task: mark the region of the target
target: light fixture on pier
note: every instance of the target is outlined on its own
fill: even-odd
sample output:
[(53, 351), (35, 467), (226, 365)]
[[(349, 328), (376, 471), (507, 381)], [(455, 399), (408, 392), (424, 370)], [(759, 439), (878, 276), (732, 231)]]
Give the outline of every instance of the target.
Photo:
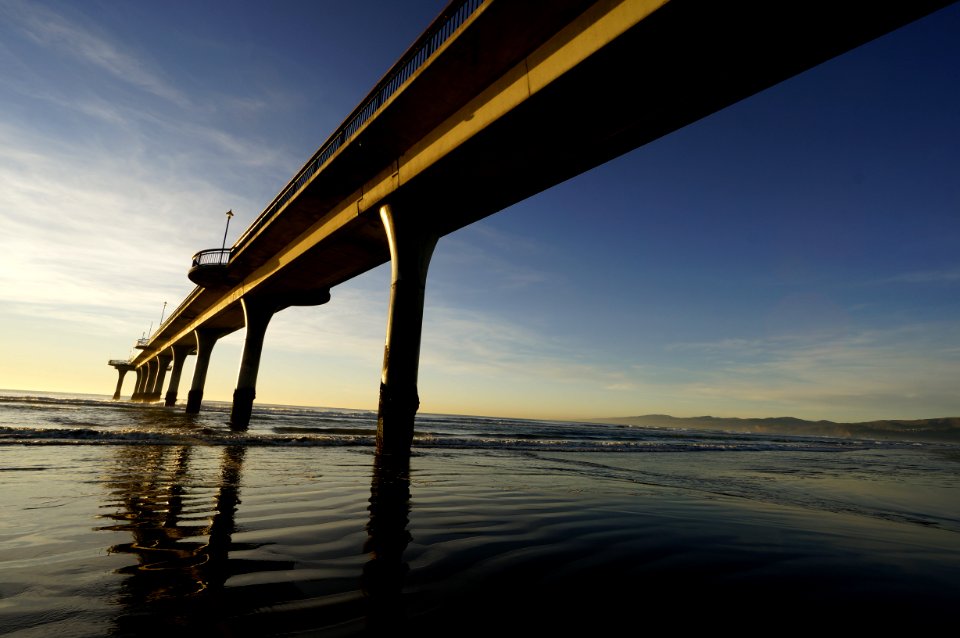
[(234, 215), (231, 209), (226, 212), (227, 221), (221, 249), (221, 250), (225, 250), (225, 244), (230, 221)]

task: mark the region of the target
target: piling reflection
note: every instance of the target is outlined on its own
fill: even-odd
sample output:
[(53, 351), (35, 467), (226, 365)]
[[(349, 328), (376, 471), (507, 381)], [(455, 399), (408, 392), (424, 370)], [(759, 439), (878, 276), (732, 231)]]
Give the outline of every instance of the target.
[(369, 510), (370, 516), (367, 526), (368, 538), (363, 549), (371, 555), (363, 570), (362, 589), (367, 601), (367, 629), (376, 634), (388, 628), (395, 630), (403, 625), (405, 618), (402, 596), (404, 578), (409, 568), (403, 557), (405, 549), (412, 538), (407, 528), (410, 511), (409, 455), (386, 455), (378, 453), (374, 461)]
[(109, 548), (110, 553), (124, 553), (136, 556), (138, 562), (120, 571), (133, 577), (124, 582), (121, 597), (125, 603), (194, 593), (200, 586), (192, 569), (169, 569), (173, 565), (185, 566), (203, 561), (198, 552), (201, 543), (189, 541), (205, 533), (205, 525), (183, 522), (184, 488), (191, 452), (191, 447), (139, 446), (121, 449), (115, 480), (109, 484), (119, 510), (106, 516), (118, 522), (101, 528), (129, 532), (133, 538), (132, 542), (115, 545)]
[[(271, 635), (302, 632), (346, 635), (391, 633), (406, 624), (404, 586), (409, 566), (403, 557), (412, 538), (408, 530), (411, 508), (409, 457), (375, 456), (371, 475), (359, 470), (356, 496), (363, 498), (365, 475), (370, 478), (367, 517), (355, 512), (345, 519), (335, 490), (330, 492), (332, 510), (320, 506), (305, 516), (303, 530), (313, 527), (313, 533), (298, 536), (287, 528), (277, 528), (283, 540), (248, 543), (240, 535), (247, 531), (237, 524), (245, 462), (251, 453), (245, 446), (227, 446), (219, 449), (189, 445), (118, 445), (105, 482), (109, 493), (102, 516), (108, 523), (97, 529), (122, 533), (125, 537), (108, 548), (109, 554), (130, 558), (115, 572), (122, 576), (111, 634), (117, 636), (174, 634)], [(252, 500), (254, 521), (263, 515), (264, 502)]]
[(227, 446), (223, 451), (221, 466), (220, 483), (216, 500), (216, 511), (211, 520), (209, 528), (209, 539), (206, 547), (200, 549), (200, 553), (206, 556), (207, 560), (205, 564), (206, 587), (221, 589), (228, 575), (228, 555), (232, 545), (232, 534), (236, 531), (235, 516), (240, 500), (239, 496), (243, 462), (246, 450), (243, 446)]
[(212, 506), (208, 498), (209, 481), (191, 472), (190, 464), (194, 449), (189, 446), (130, 446), (121, 448), (108, 485), (114, 498), (108, 506), (116, 510), (103, 516), (115, 522), (99, 529), (129, 532), (133, 541), (110, 546), (109, 553), (132, 555), (137, 561), (119, 570), (126, 577), (121, 586), (119, 601), (124, 611), (116, 619), (114, 633), (120, 635), (138, 635), (182, 628), (198, 629), (217, 625), (230, 607), (224, 595), (224, 584), (232, 574), (261, 569), (289, 569), (293, 561), (272, 561), (269, 566), (230, 559), (230, 552), (255, 548), (259, 545), (234, 543), (232, 537), (236, 530), (235, 516), (240, 500), (240, 490), (245, 448), (239, 445), (223, 448)]

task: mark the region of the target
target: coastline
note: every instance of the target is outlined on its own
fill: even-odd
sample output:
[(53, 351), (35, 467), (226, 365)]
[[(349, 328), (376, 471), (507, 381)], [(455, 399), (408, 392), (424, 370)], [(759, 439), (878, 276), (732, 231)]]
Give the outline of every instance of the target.
[[(552, 421), (585, 424), (606, 424), (644, 427), (667, 431), (690, 430), (725, 433), (758, 434), (783, 434), (787, 435), (844, 438), (871, 438), (879, 440), (945, 443), (960, 443), (960, 417), (939, 417), (920, 419), (885, 419), (857, 422), (842, 422), (823, 419), (814, 421), (792, 417), (717, 417), (713, 416), (679, 417), (663, 414), (650, 414), (624, 417), (597, 417)], [(140, 407), (123, 400), (115, 402), (109, 394), (50, 392), (35, 390), (13, 390), (0, 388), (0, 400), (21, 400), (25, 398), (74, 399), (107, 403), (116, 406)], [(257, 409), (331, 410), (343, 413), (374, 414), (373, 409), (343, 408), (259, 403)], [(418, 417), (490, 418), (482, 415), (448, 414), (423, 412)], [(206, 405), (229, 409), (232, 404), (228, 401), (207, 400)], [(537, 422), (543, 419), (500, 417), (511, 422)]]
[(944, 417), (921, 419), (887, 419), (859, 422), (837, 422), (826, 420), (812, 421), (791, 417), (746, 418), (705, 416), (697, 417), (677, 417), (656, 414), (628, 417), (591, 418), (591, 422), (671, 429), (693, 429), (706, 431), (769, 434), (773, 433), (800, 436), (818, 436), (848, 438), (873, 438), (881, 440), (956, 443), (960, 443), (960, 417)]

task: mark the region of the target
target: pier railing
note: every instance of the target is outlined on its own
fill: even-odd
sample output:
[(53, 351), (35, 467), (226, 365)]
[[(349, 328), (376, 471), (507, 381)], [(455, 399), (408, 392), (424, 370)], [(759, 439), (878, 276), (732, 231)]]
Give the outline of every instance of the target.
[(224, 266), (228, 264), (231, 255), (232, 249), (220, 248), (222, 249), (208, 249), (197, 252), (192, 258), (191, 268), (195, 268), (205, 266)]
[[(230, 261), (232, 250), (225, 248), (201, 250), (193, 256), (190, 268), (188, 272), (188, 277), (193, 283), (205, 288), (223, 286), (228, 280), (228, 272), (226, 268)], [(172, 319), (176, 311), (170, 315)]]
[(320, 169), (346, 142), (349, 138), (357, 132), (400, 88), (470, 17), (487, 0), (461, 0), (452, 2), (386, 74), (361, 103), (357, 106), (340, 126), (326, 141), (294, 178), (267, 207), (236, 242), (235, 247), (239, 248), (252, 238)]
[[(232, 249), (210, 249), (200, 251), (193, 256), (188, 278), (202, 288), (222, 284), (224, 269), (215, 267), (228, 265), (233, 252), (246, 244), (277, 214), (344, 144), (370, 120), (430, 58), (445, 43), (450, 39), (487, 0), (453, 0), (384, 76), (287, 185), (239, 238)], [(190, 294), (168, 318), (164, 325), (174, 319), (193, 298)], [(162, 331), (162, 324), (156, 332)], [(137, 345), (144, 348), (146, 343)]]

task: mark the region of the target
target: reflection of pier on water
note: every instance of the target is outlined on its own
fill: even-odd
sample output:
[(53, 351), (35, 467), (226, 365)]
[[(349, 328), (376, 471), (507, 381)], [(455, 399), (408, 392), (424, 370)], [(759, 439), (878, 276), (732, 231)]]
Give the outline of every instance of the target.
[[(406, 566), (402, 557), (410, 538), (407, 528), (409, 513), (409, 459), (387, 462), (377, 458), (373, 468), (366, 542), (357, 548), (357, 575), (347, 583), (342, 579), (319, 579), (308, 568), (301, 579), (289, 576), (299, 565), (291, 555), (287, 561), (245, 557), (271, 542), (239, 543), (232, 538), (240, 531), (235, 520), (240, 504), (243, 465), (247, 450), (242, 446), (224, 446), (219, 459), (219, 471), (196, 471), (198, 449), (191, 446), (142, 445), (118, 447), (117, 461), (106, 479), (112, 498), (103, 508), (114, 510), (102, 516), (113, 521), (98, 529), (130, 533), (132, 541), (111, 546), (108, 552), (133, 556), (135, 561), (117, 571), (125, 577), (119, 591), (115, 635), (136, 635), (168, 633), (186, 629), (233, 635), (254, 635), (337, 626), (350, 632), (396, 625), (403, 619), (402, 590)], [(241, 586), (229, 586), (228, 579), (250, 574)]]
[(368, 627), (374, 631), (399, 628), (404, 618), (402, 598), (403, 583), (408, 567), (403, 558), (404, 551), (412, 538), (407, 528), (410, 508), (409, 457), (405, 455), (392, 456), (378, 454), (375, 458), (369, 510), (370, 517), (367, 529), (369, 536), (364, 548), (370, 553), (371, 559), (363, 568), (363, 590), (368, 599)]

